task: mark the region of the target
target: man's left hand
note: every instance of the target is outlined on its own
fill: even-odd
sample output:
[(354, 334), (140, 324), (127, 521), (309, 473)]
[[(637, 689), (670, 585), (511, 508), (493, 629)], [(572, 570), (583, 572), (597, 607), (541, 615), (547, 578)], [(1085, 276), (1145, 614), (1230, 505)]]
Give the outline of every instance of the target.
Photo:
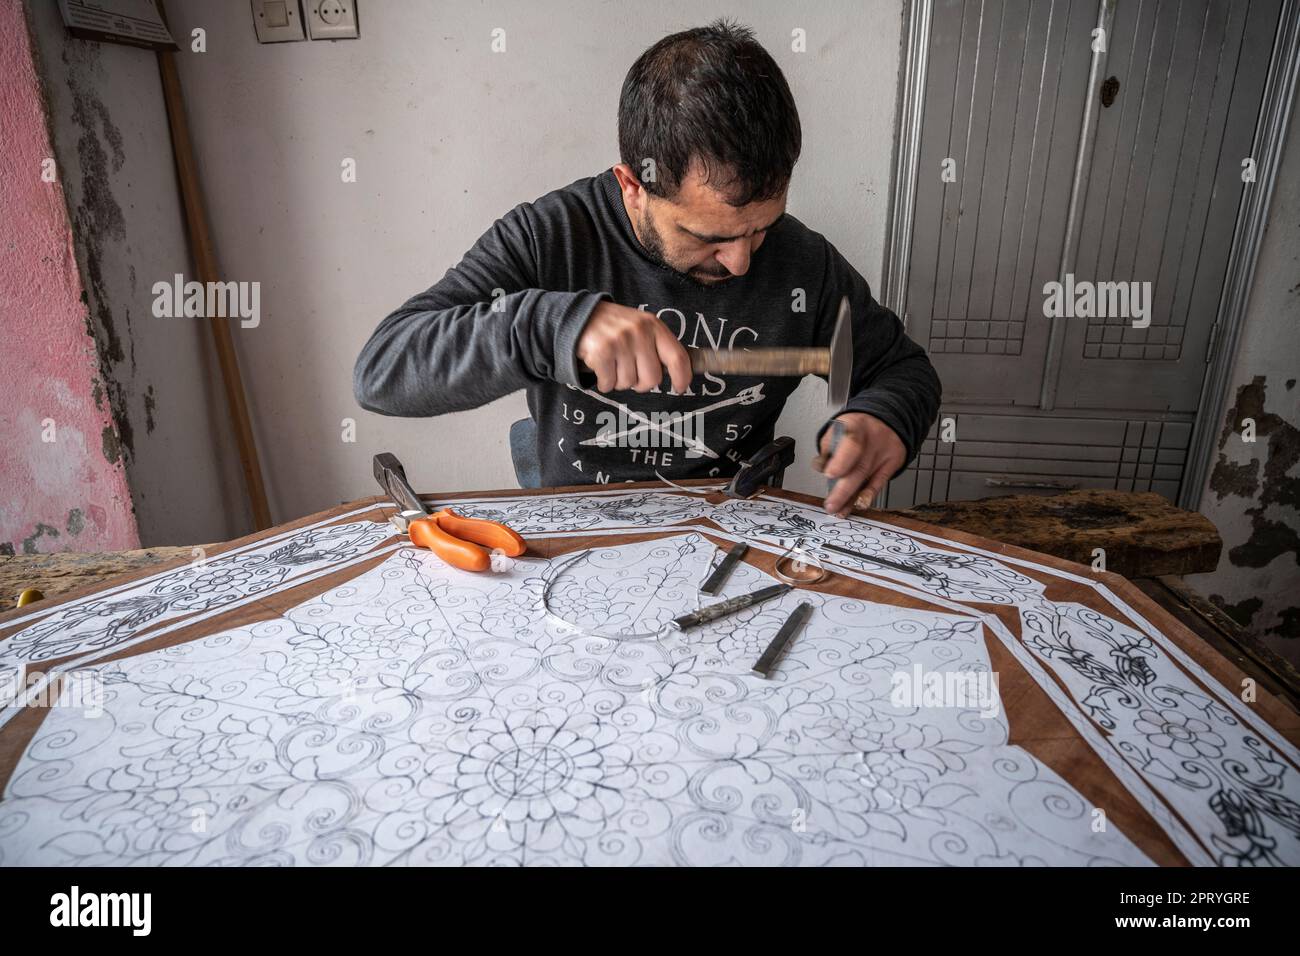
[(821, 453), (813, 464), (829, 478), (838, 479), (823, 503), (826, 511), (844, 517), (856, 506), (868, 508), (883, 490), (889, 479), (906, 462), (906, 449), (900, 438), (888, 425), (871, 415), (859, 412), (848, 412), (835, 417), (845, 425), (842, 438), (828, 462), (827, 457), (832, 431), (828, 428), (821, 439)]

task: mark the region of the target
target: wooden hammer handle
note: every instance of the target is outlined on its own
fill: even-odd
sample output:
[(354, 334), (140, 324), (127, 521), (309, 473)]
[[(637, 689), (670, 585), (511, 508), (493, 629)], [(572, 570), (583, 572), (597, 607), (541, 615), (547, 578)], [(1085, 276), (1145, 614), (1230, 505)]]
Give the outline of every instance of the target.
[(830, 351), (826, 348), (792, 348), (763, 348), (744, 350), (691, 350), (691, 366), (694, 373), (711, 373), (789, 376), (800, 376), (808, 374), (828, 375), (830, 371)]

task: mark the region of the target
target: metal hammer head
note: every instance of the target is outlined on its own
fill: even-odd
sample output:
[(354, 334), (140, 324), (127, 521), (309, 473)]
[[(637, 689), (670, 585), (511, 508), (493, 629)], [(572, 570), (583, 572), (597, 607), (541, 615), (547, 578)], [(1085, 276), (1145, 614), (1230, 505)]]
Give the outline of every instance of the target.
[(841, 299), (829, 349), (828, 404), (834, 412), (844, 408), (849, 396), (853, 369), (853, 350), (851, 312), (848, 297), (844, 295)]

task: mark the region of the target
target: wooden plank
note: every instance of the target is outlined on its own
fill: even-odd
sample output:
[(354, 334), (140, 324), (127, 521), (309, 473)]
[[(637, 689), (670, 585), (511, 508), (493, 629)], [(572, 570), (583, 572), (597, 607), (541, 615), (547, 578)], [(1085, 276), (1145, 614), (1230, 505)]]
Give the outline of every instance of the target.
[[(221, 279), (201, 192), (197, 163), (188, 128), (179, 76), (172, 51), (163, 50), (157, 54), (177, 173), (195, 269), (199, 281), (206, 286)], [(236, 440), (254, 527), (260, 531), (271, 527), (271, 518), (256, 441), (253, 433), (250, 414), (228, 318), (207, 316), (221, 373), (228, 412)]]
[(16, 596), (27, 588), (37, 588), (49, 599), (83, 587), (95, 587), (116, 576), (138, 570), (153, 568), (169, 561), (192, 559), (195, 548), (183, 546), (91, 553), (63, 552), (48, 554), (7, 556), (0, 559), (0, 611), (15, 608)]
[(1096, 548), (1104, 549), (1104, 569), (1130, 578), (1210, 572), (1216, 569), (1223, 543), (1214, 525), (1202, 515), (1176, 507), (1159, 494), (1100, 490), (1079, 490), (1050, 496), (1022, 495), (933, 503), (894, 513), (921, 521), (962, 531), (1091, 566)]

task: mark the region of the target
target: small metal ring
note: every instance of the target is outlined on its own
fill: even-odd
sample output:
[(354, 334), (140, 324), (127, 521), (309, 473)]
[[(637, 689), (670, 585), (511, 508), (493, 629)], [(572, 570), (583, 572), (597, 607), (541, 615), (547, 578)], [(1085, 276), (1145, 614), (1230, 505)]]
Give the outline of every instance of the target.
[[(818, 583), (827, 576), (827, 571), (815, 556), (799, 547), (805, 539), (797, 538), (794, 542), (774, 563), (774, 573), (782, 582), (794, 585), (808, 585)], [(814, 568), (817, 573), (809, 575), (805, 572), (808, 567)], [(788, 569), (783, 569), (783, 561)]]

